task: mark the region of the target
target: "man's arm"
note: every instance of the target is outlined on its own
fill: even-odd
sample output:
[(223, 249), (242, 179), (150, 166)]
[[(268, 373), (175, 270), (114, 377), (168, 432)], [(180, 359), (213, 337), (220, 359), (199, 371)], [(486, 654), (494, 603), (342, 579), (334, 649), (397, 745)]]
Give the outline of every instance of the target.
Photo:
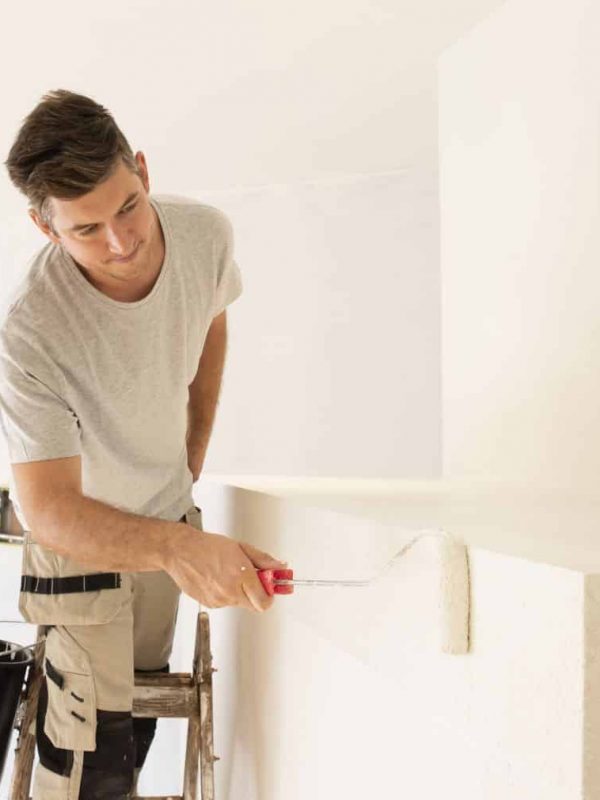
[(199, 362), (197, 373), (189, 388), (187, 445), (188, 453), (188, 462), (195, 482), (200, 475), (213, 426), (220, 391), (227, 344), (227, 333), (226, 310), (225, 310), (214, 318), (210, 326)]
[(284, 564), (250, 545), (219, 534), (200, 532), (190, 525), (137, 515), (123, 511), (82, 494), (81, 456), (12, 464), (18, 496), (34, 541), (82, 565), (102, 571), (123, 571), (128, 572), (166, 570), (185, 593), (208, 607), (239, 606), (262, 611), (270, 607), (272, 600), (265, 592), (254, 569), (282, 568)]
[(82, 565), (108, 571), (149, 571), (162, 569), (168, 559), (168, 545), (184, 526), (174, 522), (127, 513), (82, 494), (81, 456), (74, 456), (57, 459), (13, 464), (12, 469), (19, 499), (34, 540), (63, 556), (69, 557)]

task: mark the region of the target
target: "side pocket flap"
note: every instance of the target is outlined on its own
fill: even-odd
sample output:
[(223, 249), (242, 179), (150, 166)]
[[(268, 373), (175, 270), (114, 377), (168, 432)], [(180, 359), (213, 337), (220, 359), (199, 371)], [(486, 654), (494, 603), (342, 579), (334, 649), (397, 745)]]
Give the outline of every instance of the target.
[(48, 658), (45, 658), (45, 668), (47, 677), (51, 680), (62, 690), (64, 686), (64, 679), (62, 675), (57, 671)]
[(55, 747), (75, 751), (94, 751), (96, 747), (96, 737), (97, 715), (95, 689), (91, 666), (86, 652), (80, 646), (64, 629), (53, 628), (49, 631), (46, 643), (45, 668), (47, 680), (48, 700), (43, 730)]

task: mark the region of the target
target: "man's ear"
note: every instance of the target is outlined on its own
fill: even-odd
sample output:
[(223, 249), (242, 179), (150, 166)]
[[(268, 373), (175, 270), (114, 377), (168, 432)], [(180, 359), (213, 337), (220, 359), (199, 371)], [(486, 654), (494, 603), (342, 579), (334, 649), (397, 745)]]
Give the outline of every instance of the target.
[(142, 151), (138, 151), (135, 155), (136, 161), (141, 174), (140, 178), (142, 181), (146, 193), (149, 193), (149, 178), (148, 169), (144, 153)]
[(40, 217), (36, 210), (31, 207), (28, 211), (30, 217), (43, 234), (49, 238), (54, 244), (60, 244), (60, 239), (54, 232)]

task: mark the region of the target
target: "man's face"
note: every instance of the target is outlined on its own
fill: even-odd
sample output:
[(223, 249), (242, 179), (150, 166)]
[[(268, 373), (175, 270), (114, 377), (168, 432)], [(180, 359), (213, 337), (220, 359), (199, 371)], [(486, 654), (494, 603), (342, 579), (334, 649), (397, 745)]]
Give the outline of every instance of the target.
[(87, 194), (72, 200), (51, 198), (53, 231), (44, 224), (34, 211), (29, 212), (39, 228), (56, 244), (61, 244), (96, 285), (114, 288), (142, 281), (152, 267), (151, 248), (156, 248), (158, 222), (148, 196), (149, 190), (148, 174), (143, 153), (137, 152), (136, 158), (142, 174), (141, 179), (122, 162), (108, 179)]

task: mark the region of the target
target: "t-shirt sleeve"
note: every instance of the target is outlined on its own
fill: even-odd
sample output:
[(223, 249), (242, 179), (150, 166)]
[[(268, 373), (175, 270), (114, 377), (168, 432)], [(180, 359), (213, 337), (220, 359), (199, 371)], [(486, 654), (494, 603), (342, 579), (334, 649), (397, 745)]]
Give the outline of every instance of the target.
[(218, 215), (215, 227), (215, 237), (214, 244), (216, 277), (215, 282), (215, 290), (212, 314), (213, 318), (219, 314), (242, 293), (242, 282), (240, 270), (234, 256), (234, 237), (232, 224), (224, 212), (220, 211)]
[(34, 344), (14, 336), (8, 336), (3, 331), (0, 337), (0, 422), (7, 444), (11, 463), (19, 463), (72, 456), (81, 454), (79, 422), (76, 415), (62, 397), (62, 378), (59, 370)]

